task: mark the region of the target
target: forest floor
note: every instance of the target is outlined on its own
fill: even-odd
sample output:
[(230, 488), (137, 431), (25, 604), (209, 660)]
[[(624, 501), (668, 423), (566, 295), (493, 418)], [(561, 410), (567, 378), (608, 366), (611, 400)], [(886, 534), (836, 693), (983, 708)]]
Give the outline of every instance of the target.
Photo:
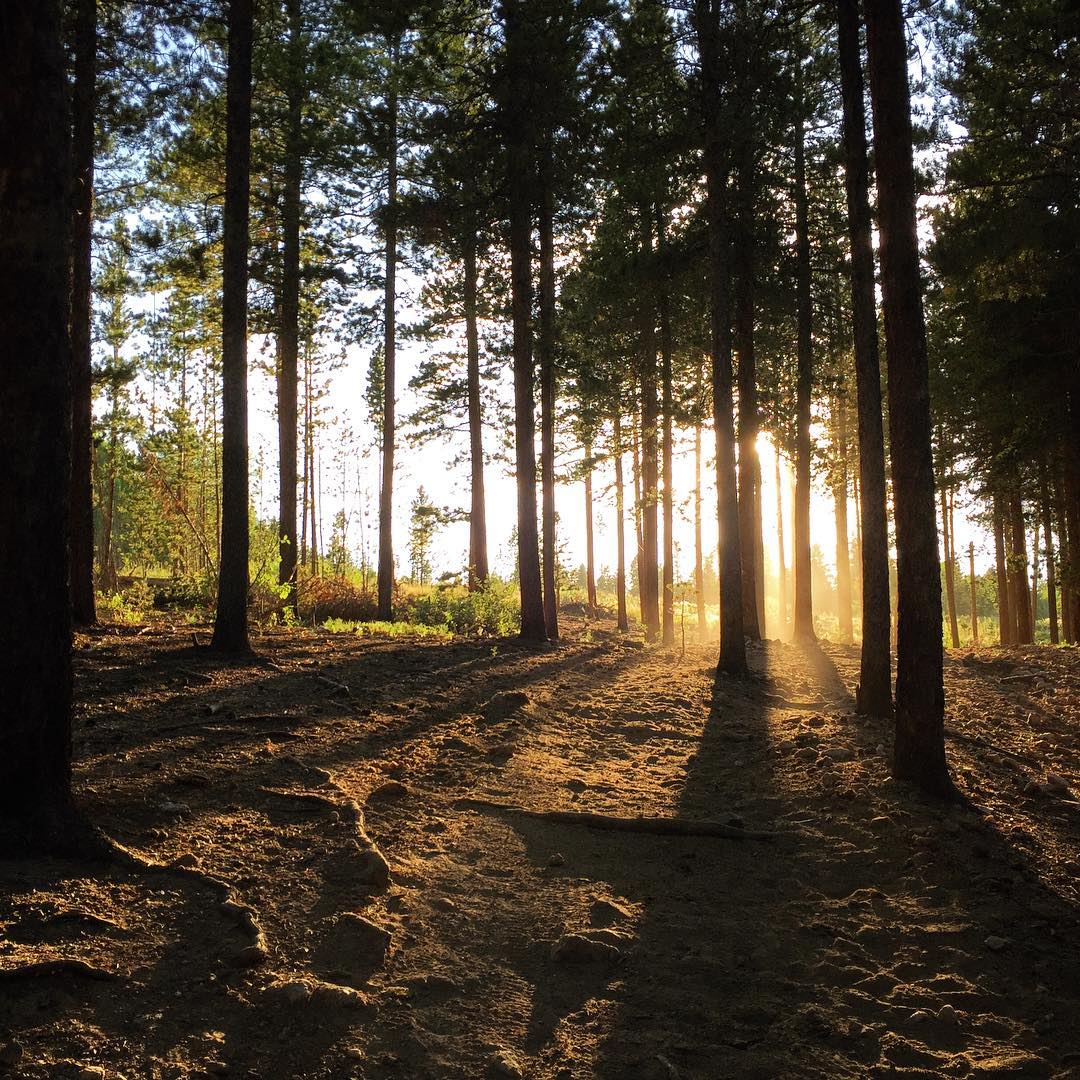
[[(530, 649), (512, 642), (373, 640), (294, 629), (257, 635), (257, 660), (227, 667), (169, 626), (105, 627), (77, 639), (76, 776), (81, 805), (110, 836), (159, 868), (47, 860), (0, 863), (0, 1077), (255, 1078), (535, 1078), (539, 1080), (913, 1076), (1080, 1077), (1080, 652), (1045, 648), (950, 652), (946, 668), (950, 759), (970, 806), (946, 810), (888, 777), (889, 725), (853, 714), (857, 649), (830, 645), (808, 651), (772, 641), (752, 648), (753, 679), (712, 681), (713, 646), (663, 651), (572, 620), (561, 645)], [(531, 816), (520, 809), (717, 821), (716, 836), (656, 835)]]

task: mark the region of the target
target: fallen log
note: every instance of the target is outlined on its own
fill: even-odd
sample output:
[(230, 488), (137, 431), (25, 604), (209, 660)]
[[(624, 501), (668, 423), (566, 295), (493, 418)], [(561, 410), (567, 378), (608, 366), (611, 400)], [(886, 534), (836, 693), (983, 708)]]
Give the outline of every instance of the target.
[(491, 810), (553, 823), (579, 826), (608, 831), (628, 832), (653, 835), (712, 837), (730, 839), (755, 839), (762, 840), (774, 838), (777, 833), (742, 828), (717, 821), (645, 816), (626, 817), (589, 812), (569, 811), (538, 811), (498, 801), (473, 798), (460, 798), (453, 801), (454, 809)]

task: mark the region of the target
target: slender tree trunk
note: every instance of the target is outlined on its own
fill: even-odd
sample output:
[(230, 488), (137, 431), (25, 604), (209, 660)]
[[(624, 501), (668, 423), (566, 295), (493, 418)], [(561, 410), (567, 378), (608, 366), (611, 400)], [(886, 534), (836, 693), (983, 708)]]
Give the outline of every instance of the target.
[(1036, 523), (1032, 538), (1032, 569), (1030, 603), (1032, 632), (1031, 637), (1032, 643), (1036, 641), (1038, 617), (1038, 588), (1040, 577), (1038, 550), (1038, 528)]
[[(659, 295), (659, 305), (662, 399), (662, 443), (663, 501), (662, 506), (664, 537), (663, 546), (662, 608), (662, 640), (664, 645), (673, 646), (675, 638), (674, 615), (674, 534), (673, 413), (674, 409), (672, 361), (673, 345), (668, 284), (666, 280), (662, 283)], [(662, 211), (657, 207), (657, 228), (658, 244), (662, 264), (665, 251), (665, 231)]]
[(586, 540), (586, 581), (587, 605), (591, 614), (598, 610), (595, 565), (593, 507), (593, 447), (590, 439), (585, 446), (585, 471), (584, 484)]
[(704, 642), (707, 635), (707, 624), (704, 591), (704, 581), (702, 519), (702, 483), (701, 479), (702, 461), (702, 431), (700, 422), (696, 422), (694, 430), (695, 437), (694, 442), (695, 479), (694, 496), (694, 537), (695, 567), (694, 574), (696, 614), (699, 642)]
[[(638, 568), (642, 599), (643, 621), (647, 641), (656, 641), (660, 635), (658, 544), (658, 410), (655, 318), (656, 313), (651, 290), (646, 283), (641, 303), (641, 406), (642, 558)], [(651, 262), (652, 248), (651, 228), (647, 209), (643, 208), (641, 214), (643, 259)]]
[(719, 0), (695, 0), (693, 11), (702, 76), (702, 105), (705, 129), (703, 162), (706, 180), (706, 217), (709, 251), (710, 343), (716, 462), (719, 535), (718, 558), (721, 588), (721, 641), (717, 673), (744, 674), (748, 671), (742, 607), (742, 575), (736, 476), (731, 327), (731, 253), (729, 211), (726, 195), (729, 168), (725, 152), (726, 127), (720, 91)]
[(960, 647), (955, 591), (954, 566), (952, 557), (950, 537), (947, 493), (943, 479), (940, 491), (940, 499), (942, 518), (942, 538), (948, 615), (950, 631), (951, 646), (955, 649)]
[(779, 448), (774, 448), (775, 483), (776, 487), (777, 543), (778, 573), (778, 617), (780, 636), (786, 635), (788, 623), (788, 598), (783, 509), (783, 491)]
[(843, 103), (843, 130), (849, 241), (851, 253), (851, 283), (859, 443), (858, 511), (862, 629), (860, 680), (855, 694), (859, 713), (883, 717), (892, 714), (891, 685), (889, 566), (883, 426), (875, 292), (863, 78), (859, 40), (858, 0), (838, 0), (839, 54)]
[(0, 472), (0, 572), (6, 605), (0, 636), (5, 675), (0, 715), (0, 852), (6, 855), (29, 850), (76, 848), (80, 838), (71, 795), (72, 615), (69, 585), (69, 499), (71, 474), (72, 356), (69, 329), (71, 240), (68, 103), (59, 3), (54, 0), (5, 0), (0, 37), (0, 229), (0, 354), (4, 355), (5, 381), (0, 406), (0, 448), (5, 466)]
[(1017, 491), (1012, 491), (1009, 498), (1009, 526), (1011, 554), (1009, 561), (1010, 602), (1015, 624), (1015, 640), (1017, 644), (1029, 644), (1032, 640), (1031, 610), (1028, 591), (1028, 563), (1022, 501)]
[(1055, 463), (1053, 474), (1053, 490), (1055, 511), (1057, 515), (1058, 533), (1057, 553), (1060, 570), (1061, 602), (1060, 611), (1061, 633), (1066, 643), (1073, 644), (1076, 640), (1075, 628), (1071, 620), (1070, 587), (1071, 552), (1070, 538), (1068, 534), (1067, 516), (1064, 493), (1063, 470)]
[(814, 641), (816, 637), (813, 618), (810, 523), (811, 475), (811, 439), (810, 432), (813, 371), (811, 250), (809, 233), (805, 159), (805, 123), (803, 112), (801, 60), (800, 55), (796, 58), (797, 112), (794, 163), (795, 171), (797, 334), (796, 441), (796, 493), (793, 517), (794, 542), (793, 547), (794, 594), (793, 638), (797, 641)]
[(542, 574), (544, 610), (547, 635), (550, 640), (558, 640), (557, 551), (555, 493), (555, 407), (556, 385), (555, 356), (555, 287), (553, 163), (549, 135), (544, 153), (539, 204), (539, 322), (537, 342), (541, 390), (542, 549)]
[(398, 123), (399, 101), (397, 82), (400, 34), (388, 40), (390, 71), (386, 97), (387, 113), (387, 187), (384, 211), (384, 290), (383, 303), (384, 325), (384, 376), (382, 422), (381, 477), (379, 508), (379, 544), (377, 594), (378, 619), (389, 622), (393, 616), (394, 562), (392, 531), (396, 428), (396, 292), (398, 208)]
[(222, 341), (222, 530), (218, 601), (212, 644), (217, 652), (239, 654), (249, 652), (247, 605), (248, 592), (249, 520), (247, 365), (247, 302), (249, 231), (249, 182), (251, 122), (251, 79), (253, 24), (252, 0), (230, 0), (228, 19), (227, 103), (225, 164), (226, 180), (223, 235)]
[(1044, 462), (1040, 467), (1040, 500), (1047, 572), (1046, 577), (1048, 601), (1048, 612), (1050, 641), (1054, 646), (1060, 643), (1057, 598), (1057, 587), (1054, 544), (1053, 537), (1052, 506), (1047, 468)]
[(540, 568), (539, 539), (537, 525), (534, 391), (531, 240), (532, 226), (533, 129), (528, 58), (530, 46), (523, 22), (524, 12), (521, 0), (503, 0), (500, 6), (503, 19), (510, 86), (503, 119), (508, 158), (509, 241), (511, 261), (511, 293), (515, 406), (515, 456), (516, 464), (519, 585), (521, 604), (521, 637), (528, 641), (545, 641), (547, 636)]
[(625, 517), (625, 501), (623, 463), (623, 445), (620, 414), (616, 412), (614, 419), (614, 446), (616, 501), (616, 531), (617, 553), (616, 588), (617, 610), (617, 628), (621, 633), (629, 630), (626, 597)]
[(759, 619), (756, 558), (761, 528), (758, 489), (759, 474), (757, 444), (759, 426), (754, 345), (754, 247), (755, 237), (754, 204), (755, 199), (754, 146), (752, 138), (745, 136), (741, 139), (740, 156), (737, 172), (737, 217), (733, 255), (734, 347), (737, 358), (738, 384), (738, 494), (742, 564), (742, 597), (744, 632), (749, 640), (761, 640), (763, 625)]
[(466, 239), (464, 254), (464, 312), (466, 329), (468, 416), (470, 442), (471, 498), (468, 584), (471, 591), (483, 586), (489, 576), (485, 489), (478, 315), (477, 235), (475, 229), (470, 229)]
[(640, 622), (644, 625), (646, 605), (645, 600), (645, 587), (643, 583), (642, 568), (644, 561), (642, 494), (639, 429), (635, 422), (632, 434), (632, 467), (634, 487), (634, 514), (639, 613)]
[(1069, 392), (1066, 415), (1069, 427), (1073, 434), (1072, 438), (1064, 442), (1063, 510), (1068, 522), (1068, 548), (1069, 618), (1074, 644), (1080, 636), (1080, 452), (1077, 448), (1077, 432), (1080, 428), (1080, 392), (1075, 387)]
[(278, 360), (279, 530), (279, 585), (286, 589), (282, 605), (297, 614), (297, 460), (301, 196), (303, 177), (302, 157), (303, 53), (300, 0), (287, 0), (286, 13), (288, 24), (288, 68), (286, 76), (286, 97), (287, 125), (282, 202), (282, 277)]
[(993, 495), (993, 520), (996, 566), (996, 579), (999, 625), (999, 644), (1005, 646), (1015, 644), (1015, 626), (1010, 602), (1007, 555), (1005, 541), (1004, 516), (1001, 497), (996, 491)]
[(94, 184), (97, 42), (97, 0), (77, 0), (74, 6), (74, 73), (72, 96), (73, 142), (71, 318), (72, 374), (72, 455), (70, 573), (74, 624), (84, 627), (96, 623), (93, 574), (94, 538), (92, 470), (93, 457), (91, 344), (92, 340), (92, 252)]
[(850, 644), (853, 638), (850, 556), (848, 542), (848, 529), (847, 482), (848, 476), (845, 407), (841, 402), (838, 406), (839, 441), (839, 476), (833, 490), (836, 531), (837, 598), (839, 635), (842, 642)]
[[(118, 420), (119, 416), (119, 385), (115, 382), (112, 387), (112, 400), (110, 409), (109, 432), (109, 467), (105, 485), (104, 502), (102, 509), (102, 534), (99, 557), (99, 586), (103, 592), (113, 593), (117, 591), (117, 577), (113, 563), (112, 538), (115, 508), (115, 500), (117, 477), (117, 459), (119, 448)], [(118, 350), (114, 348), (114, 370), (119, 363)]]
[(937, 549), (928, 365), (918, 247), (915, 182), (905, 29), (900, 0), (866, 0), (866, 13), (877, 186), (882, 288), (888, 366), (889, 418), (898, 572), (898, 663), (893, 774), (941, 797), (956, 797), (944, 751), (944, 707), (941, 593)]
[(970, 620), (972, 640), (972, 645), (979, 646), (978, 612), (977, 607), (977, 582), (974, 557), (974, 544), (970, 541), (969, 546), (970, 614)]

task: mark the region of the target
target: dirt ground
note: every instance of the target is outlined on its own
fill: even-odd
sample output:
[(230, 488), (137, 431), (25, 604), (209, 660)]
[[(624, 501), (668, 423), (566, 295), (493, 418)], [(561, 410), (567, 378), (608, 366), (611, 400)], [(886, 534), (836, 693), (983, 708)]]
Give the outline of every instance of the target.
[[(944, 810), (889, 778), (889, 725), (853, 714), (857, 649), (827, 645), (812, 651), (770, 641), (752, 649), (755, 678), (712, 685), (713, 646), (662, 651), (577, 623), (558, 647), (526, 648), (512, 642), (381, 642), (295, 629), (258, 635), (258, 661), (230, 668), (193, 646), (190, 629), (112, 627), (78, 638), (75, 746), (78, 795), (87, 812), (111, 837), (157, 867), (46, 861), (0, 863), (0, 1075), (36, 1078), (497, 1078), (659, 1080), (680, 1078), (1080, 1076), (1080, 653), (1044, 648), (951, 652), (947, 664), (951, 760), (970, 807)], [(719, 823), (718, 836), (657, 835), (533, 817), (518, 810), (657, 816)]]

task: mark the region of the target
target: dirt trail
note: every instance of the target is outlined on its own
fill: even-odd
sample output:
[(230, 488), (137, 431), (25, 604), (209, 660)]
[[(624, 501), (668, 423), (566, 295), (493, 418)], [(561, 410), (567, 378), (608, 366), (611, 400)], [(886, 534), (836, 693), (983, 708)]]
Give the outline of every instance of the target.
[[(855, 717), (850, 703), (858, 652), (832, 645), (808, 652), (772, 642), (753, 649), (754, 679), (713, 684), (711, 647), (665, 653), (579, 626), (576, 640), (536, 651), (508, 643), (371, 642), (298, 630), (265, 635), (256, 643), (263, 659), (239, 670), (218, 666), (175, 631), (103, 632), (80, 640), (77, 757), (82, 803), (114, 838), (177, 870), (162, 874), (52, 862), (0, 865), (0, 977), (0, 1029), (0, 1057), (17, 1077), (98, 1076), (290, 1078), (654, 1078), (933, 1076), (1066, 1076), (1080, 1074), (1080, 663), (1074, 650), (953, 653), (947, 666), (952, 762), (976, 809), (942, 810), (888, 778), (888, 725)], [(706, 819), (776, 835), (769, 839), (660, 836), (543, 821), (483, 803), (546, 810)], [(111, 980), (28, 972), (30, 963), (79, 959)], [(252, 928), (222, 901), (216, 881), (225, 882), (265, 936), (266, 957), (251, 954)], [(390, 865), (385, 889), (370, 838)]]

